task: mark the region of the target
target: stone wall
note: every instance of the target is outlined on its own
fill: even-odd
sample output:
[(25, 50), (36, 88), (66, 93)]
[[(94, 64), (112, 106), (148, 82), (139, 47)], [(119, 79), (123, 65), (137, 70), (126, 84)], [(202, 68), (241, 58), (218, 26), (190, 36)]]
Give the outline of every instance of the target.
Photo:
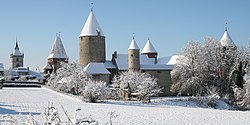
[(148, 73), (158, 79), (157, 82), (159, 86), (163, 88), (162, 92), (164, 92), (158, 95), (161, 96), (170, 96), (174, 94), (170, 92), (171, 84), (172, 86), (172, 81), (170, 73), (172, 71), (162, 70), (154, 71), (150, 70), (149, 72), (149, 70), (147, 71), (143, 70), (145, 71), (141, 71), (144, 72)]
[(98, 35), (100, 36), (81, 36), (80, 39), (80, 65), (81, 63), (84, 67), (88, 65), (88, 63), (93, 62), (105, 62), (106, 58), (105, 42), (105, 38), (106, 37)]

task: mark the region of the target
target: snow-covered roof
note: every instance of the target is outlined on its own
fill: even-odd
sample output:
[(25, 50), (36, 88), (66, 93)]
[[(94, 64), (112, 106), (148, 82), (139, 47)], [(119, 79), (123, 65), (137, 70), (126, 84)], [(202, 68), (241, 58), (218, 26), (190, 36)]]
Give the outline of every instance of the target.
[(128, 49), (130, 50), (135, 49), (139, 49), (139, 48), (135, 40), (133, 39), (135, 38), (133, 38), (130, 45)]
[[(173, 65), (169, 64), (166, 63), (172, 58), (170, 57), (168, 57), (168, 60), (162, 60), (161, 63), (159, 63), (155, 64), (155, 60), (154, 58), (150, 58), (146, 55), (140, 55), (140, 65), (141, 69), (147, 70), (145, 69), (152, 70), (168, 70), (173, 69)], [(117, 54), (116, 63), (119, 70), (128, 70), (128, 54)], [(164, 59), (166, 58), (161, 58)]]
[(228, 32), (226, 31), (228, 30), (226, 30), (223, 35), (221, 39), (220, 40), (221, 45), (224, 46), (228, 46), (235, 47), (235, 45)]
[(68, 58), (68, 57), (65, 50), (61, 40), (60, 36), (57, 35), (52, 48), (50, 53), (48, 57), (46, 58)]
[(151, 43), (149, 39), (148, 40), (143, 49), (141, 52), (142, 54), (153, 53), (157, 53), (156, 49), (154, 47)]
[(106, 68), (104, 65), (104, 63), (90, 63), (84, 68), (84, 72), (85, 71), (90, 74), (111, 74)]
[(168, 65), (175, 65), (177, 63), (177, 59), (181, 56), (179, 55), (173, 55), (175, 56), (163, 57), (159, 58), (157, 62), (159, 62), (156, 64), (165, 65), (163, 64)]
[(16, 45), (14, 50), (11, 54), (18, 56), (22, 56), (24, 54), (22, 53), (21, 53), (19, 49), (18, 42), (16, 40)]
[(113, 61), (106, 60), (104, 64), (104, 66), (108, 69), (116, 69), (116, 66), (111, 62)]
[(42, 68), (45, 69), (52, 69), (51, 65), (48, 63)]
[(99, 24), (96, 19), (92, 10), (91, 10), (89, 15), (81, 32), (80, 37), (83, 36), (96, 36), (98, 35), (98, 31), (102, 37), (103, 35), (104, 37), (103, 31), (101, 29)]

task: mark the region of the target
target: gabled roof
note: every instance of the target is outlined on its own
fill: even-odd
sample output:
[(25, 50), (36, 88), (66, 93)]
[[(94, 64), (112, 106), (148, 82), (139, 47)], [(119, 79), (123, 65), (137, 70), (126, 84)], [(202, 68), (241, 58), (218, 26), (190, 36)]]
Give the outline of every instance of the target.
[(52, 48), (50, 53), (48, 57), (47, 56), (48, 60), (50, 58), (63, 58), (67, 59), (68, 57), (65, 50), (61, 40), (60, 36), (57, 35)]
[(90, 74), (112, 74), (105, 68), (104, 63), (90, 63), (84, 68), (84, 72), (85, 71)]
[(154, 47), (151, 43), (149, 39), (148, 40), (143, 49), (141, 52), (143, 54), (153, 53), (157, 53), (156, 49)]
[(80, 37), (83, 36), (97, 36), (98, 34), (99, 31), (100, 33), (100, 35), (103, 36), (104, 36), (104, 35), (101, 29), (99, 24), (96, 19), (92, 10), (91, 10), (89, 15), (81, 32)]
[(235, 45), (228, 32), (226, 31), (228, 30), (226, 30), (223, 35), (221, 39), (220, 38), (220, 42), (222, 46), (226, 46), (235, 47)]
[(134, 41), (134, 36), (133, 38), (128, 49), (131, 50), (135, 49), (139, 49), (139, 48), (135, 40)]

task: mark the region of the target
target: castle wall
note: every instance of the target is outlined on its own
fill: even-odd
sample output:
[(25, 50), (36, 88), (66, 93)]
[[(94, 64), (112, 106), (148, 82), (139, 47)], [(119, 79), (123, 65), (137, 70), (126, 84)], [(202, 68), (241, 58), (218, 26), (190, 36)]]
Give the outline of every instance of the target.
[(163, 88), (162, 92), (164, 92), (158, 95), (161, 96), (170, 96), (174, 94), (170, 92), (170, 90), (172, 83), (171, 75), (170, 72), (172, 71), (163, 70), (153, 71), (149, 70), (151, 71), (146, 70), (148, 71), (143, 70), (142, 72), (144, 72), (148, 73), (158, 79), (157, 82), (159, 86)]
[(99, 81), (103, 81), (107, 83), (108, 85), (110, 82), (110, 75), (108, 74), (95, 74), (97, 75), (92, 75), (92, 78), (95, 80)]
[(80, 65), (81, 63), (84, 67), (88, 65), (88, 63), (93, 62), (105, 62), (106, 58), (105, 41), (105, 37), (103, 36), (97, 35), (99, 36), (81, 36), (80, 39)]

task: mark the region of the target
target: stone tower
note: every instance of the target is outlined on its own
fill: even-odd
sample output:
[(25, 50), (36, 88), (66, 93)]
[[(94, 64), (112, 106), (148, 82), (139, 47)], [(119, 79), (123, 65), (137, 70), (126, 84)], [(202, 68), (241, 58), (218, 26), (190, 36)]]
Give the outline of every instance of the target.
[(106, 56), (105, 41), (105, 37), (95, 17), (92, 8), (79, 37), (80, 41), (80, 65), (81, 63), (84, 67), (86, 66), (91, 62), (95, 62), (99, 63), (107, 61), (106, 60)]
[(140, 69), (140, 50), (134, 39), (134, 36), (132, 40), (132, 41), (128, 49), (128, 66), (129, 70), (134, 71), (139, 71)]
[(142, 55), (147, 55), (149, 59), (150, 58), (154, 58), (155, 60), (155, 65), (157, 62), (157, 57), (158, 53), (150, 41), (149, 37), (148, 40), (141, 52)]
[(52, 72), (52, 73), (56, 73), (57, 69), (59, 69), (61, 67), (61, 63), (63, 62), (67, 63), (68, 61), (68, 57), (65, 50), (60, 37), (60, 33), (58, 36), (57, 34), (53, 45), (53, 46), (49, 55), (47, 58), (48, 59), (48, 63), (51, 67), (53, 71)]
[(23, 67), (23, 64), (24, 60), (23, 62), (24, 56), (24, 54), (20, 52), (17, 40), (16, 41), (16, 45), (13, 52), (10, 54), (11, 66), (12, 69), (15, 69), (19, 67)]

